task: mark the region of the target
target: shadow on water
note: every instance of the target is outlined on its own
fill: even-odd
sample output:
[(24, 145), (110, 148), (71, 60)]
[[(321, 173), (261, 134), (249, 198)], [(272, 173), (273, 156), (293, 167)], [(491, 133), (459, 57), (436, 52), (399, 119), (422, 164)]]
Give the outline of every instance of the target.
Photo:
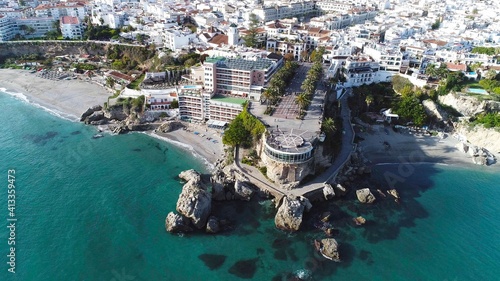
[(227, 257), (228, 256), (223, 255), (211, 254), (203, 254), (198, 256), (198, 258), (202, 260), (207, 267), (211, 270), (214, 270), (220, 268), (224, 263)]

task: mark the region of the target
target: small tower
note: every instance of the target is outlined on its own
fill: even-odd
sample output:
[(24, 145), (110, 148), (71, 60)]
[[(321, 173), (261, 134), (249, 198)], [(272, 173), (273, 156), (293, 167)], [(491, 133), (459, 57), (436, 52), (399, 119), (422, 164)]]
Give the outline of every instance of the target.
[(239, 34), (236, 23), (235, 25), (233, 22), (229, 27), (227, 37), (228, 35), (228, 45), (230, 46), (234, 46), (238, 45), (239, 39)]

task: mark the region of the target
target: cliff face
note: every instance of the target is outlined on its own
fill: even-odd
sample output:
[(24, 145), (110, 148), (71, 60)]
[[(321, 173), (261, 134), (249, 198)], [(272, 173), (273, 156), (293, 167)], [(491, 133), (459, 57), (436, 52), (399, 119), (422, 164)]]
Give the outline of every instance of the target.
[(47, 57), (50, 57), (62, 55), (78, 55), (82, 54), (97, 55), (105, 55), (109, 44), (100, 43), (76, 42), (67, 41), (55, 42), (44, 42), (11, 42), (0, 44), (0, 62), (10, 57), (19, 57), (23, 55), (36, 54)]
[(475, 97), (458, 94), (454, 93), (450, 93), (444, 96), (440, 96), (439, 99), (440, 103), (450, 106), (454, 108), (464, 116), (472, 116), (478, 113), (485, 111), (500, 111), (500, 103), (493, 101), (484, 101), (479, 100)]
[(485, 148), (489, 151), (493, 153), (500, 153), (500, 142), (498, 141), (500, 138), (500, 132), (492, 128), (485, 128), (482, 126), (477, 125), (473, 127), (466, 123), (455, 123), (455, 129), (456, 133), (466, 137), (467, 141), (476, 146)]

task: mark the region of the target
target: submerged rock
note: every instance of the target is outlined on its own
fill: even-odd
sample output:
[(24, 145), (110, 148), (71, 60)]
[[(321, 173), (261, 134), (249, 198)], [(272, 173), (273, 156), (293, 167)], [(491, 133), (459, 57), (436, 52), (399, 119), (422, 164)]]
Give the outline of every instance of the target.
[(311, 205), (309, 201), (305, 198), (295, 199), (291, 199), (285, 196), (282, 200), (282, 202), (276, 214), (275, 219), (275, 224), (277, 228), (287, 231), (298, 231), (302, 222), (304, 209), (310, 209)]
[(214, 270), (220, 268), (224, 263), (227, 257), (228, 256), (223, 255), (211, 254), (201, 254), (203, 255), (199, 255), (198, 258), (201, 259), (210, 270)]
[(358, 200), (362, 203), (372, 203), (375, 201), (375, 197), (368, 188), (363, 188), (365, 189), (360, 189), (356, 191), (356, 193)]
[(240, 278), (247, 279), (252, 279), (257, 269), (257, 264), (258, 258), (253, 258), (255, 259), (242, 260), (235, 263), (228, 271), (230, 273)]
[(189, 220), (186, 218), (180, 215), (173, 212), (170, 212), (167, 216), (166, 218), (165, 225), (167, 231), (170, 232), (174, 233), (181, 232), (188, 232), (193, 230), (189, 225)]

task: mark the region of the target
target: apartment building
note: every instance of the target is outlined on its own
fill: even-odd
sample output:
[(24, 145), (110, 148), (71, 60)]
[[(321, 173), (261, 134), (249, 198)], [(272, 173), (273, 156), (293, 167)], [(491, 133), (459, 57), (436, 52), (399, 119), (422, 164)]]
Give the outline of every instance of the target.
[(162, 34), (163, 46), (173, 51), (180, 49), (187, 46), (191, 43), (192, 40), (196, 38), (196, 34), (189, 31), (180, 30), (172, 29), (166, 29)]
[[(18, 33), (28, 39), (35, 38), (40, 38), (46, 36), (47, 32), (56, 30), (56, 27), (54, 25), (55, 19), (50, 17), (46, 18), (35, 17), (33, 18), (19, 18), (15, 20), (15, 24), (17, 27), (16, 34)], [(22, 27), (30, 27), (34, 30), (29, 30)]]
[(178, 90), (179, 113), (181, 120), (191, 120), (204, 121), (210, 118), (210, 99), (213, 95), (213, 91), (206, 91), (200, 86), (184, 86)]
[(81, 23), (78, 17), (64, 16), (60, 18), (60, 27), (62, 35), (63, 38), (76, 39), (82, 39), (83, 35), (83, 28)]
[(379, 64), (374, 61), (368, 56), (351, 56), (345, 60), (345, 64), (341, 71), (341, 73), (344, 77), (346, 81), (344, 85), (349, 87), (353, 86), (352, 87), (379, 82), (376, 78), (377, 74), (379, 70)]
[(315, 11), (315, 6), (314, 1), (298, 1), (296, 2), (292, 2), (285, 5), (263, 5), (257, 7), (251, 12), (255, 14), (260, 21), (265, 22), (271, 21), (298, 16), (311, 13)]
[(256, 57), (244, 59), (240, 58), (229, 58), (221, 57), (207, 58), (204, 64), (204, 83), (205, 89), (213, 91), (218, 94), (232, 95), (248, 99), (260, 100), (260, 95), (263, 88), (273, 75), (283, 64), (283, 57), (275, 54), (271, 54), (265, 58)]
[(71, 2), (64, 3), (60, 3), (50, 4), (44, 4), (40, 5), (35, 8), (35, 16), (44, 18), (48, 17), (52, 17), (57, 19), (64, 16), (70, 16), (80, 18), (78, 19), (83, 20), (86, 14), (86, 9), (84, 4)]
[(15, 23), (15, 20), (11, 18), (1, 15), (0, 16), (0, 42), (3, 42), (11, 40), (18, 32), (18, 29)]
[(408, 67), (408, 62), (403, 60), (403, 55), (400, 51), (398, 47), (389, 46), (380, 44), (372, 44), (364, 47), (364, 54), (369, 55), (374, 61), (378, 62), (380, 66), (380, 70), (383, 70), (391, 72), (399, 73), (402, 67)]

